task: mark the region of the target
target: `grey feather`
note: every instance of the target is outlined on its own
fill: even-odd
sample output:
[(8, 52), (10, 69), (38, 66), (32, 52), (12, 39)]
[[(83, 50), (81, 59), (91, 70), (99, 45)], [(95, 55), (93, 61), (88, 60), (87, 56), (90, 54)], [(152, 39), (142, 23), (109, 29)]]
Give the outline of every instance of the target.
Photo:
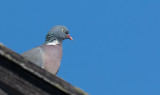
[(39, 46), (41, 47), (37, 47), (23, 53), (22, 52), (22, 56), (23, 56), (27, 59), (39, 66), (42, 67), (43, 66), (42, 53), (43, 50), (41, 49), (44, 47)]

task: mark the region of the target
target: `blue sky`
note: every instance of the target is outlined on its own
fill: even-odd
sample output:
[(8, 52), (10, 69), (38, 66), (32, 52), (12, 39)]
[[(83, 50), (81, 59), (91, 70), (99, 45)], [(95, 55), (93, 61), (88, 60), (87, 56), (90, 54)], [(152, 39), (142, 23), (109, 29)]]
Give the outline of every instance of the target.
[(44, 40), (47, 33), (51, 28), (53, 26), (58, 24), (65, 25), (70, 29), (70, 35), (75, 39), (72, 41), (66, 39), (63, 43), (63, 55), (61, 65), (58, 76), (62, 78), (68, 82), (82, 89), (87, 92), (91, 95), (160, 95), (160, 48), (160, 5), (159, 7), (160, 1), (158, 0), (78, 0), (80, 1), (72, 0), (4, 0), (0, 0), (0, 41), (9, 48), (13, 50), (18, 53), (21, 53), (44, 43)]

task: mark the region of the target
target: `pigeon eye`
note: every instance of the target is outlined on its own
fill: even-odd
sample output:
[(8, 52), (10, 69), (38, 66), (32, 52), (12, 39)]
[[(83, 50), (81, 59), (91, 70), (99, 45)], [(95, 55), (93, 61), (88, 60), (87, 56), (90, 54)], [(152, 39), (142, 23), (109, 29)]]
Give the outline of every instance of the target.
[(62, 29), (63, 32), (66, 30)]

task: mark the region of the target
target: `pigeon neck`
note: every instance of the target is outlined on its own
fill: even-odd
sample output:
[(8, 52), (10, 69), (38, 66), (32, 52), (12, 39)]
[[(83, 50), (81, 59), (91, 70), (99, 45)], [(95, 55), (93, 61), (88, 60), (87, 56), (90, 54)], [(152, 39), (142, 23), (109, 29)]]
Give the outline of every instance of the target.
[(47, 45), (57, 45), (62, 43), (57, 40), (53, 40), (55, 41), (44, 43)]
[(55, 37), (53, 33), (48, 33), (50, 34), (47, 34), (45, 41), (45, 43), (43, 44), (48, 45), (57, 45), (62, 43), (62, 39), (60, 39), (56, 37)]

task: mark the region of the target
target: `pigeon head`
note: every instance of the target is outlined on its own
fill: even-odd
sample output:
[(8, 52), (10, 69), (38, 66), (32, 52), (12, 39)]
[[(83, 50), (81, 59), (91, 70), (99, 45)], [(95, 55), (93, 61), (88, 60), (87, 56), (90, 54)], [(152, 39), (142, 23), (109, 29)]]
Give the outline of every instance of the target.
[(62, 43), (63, 40), (68, 39), (73, 40), (71, 36), (69, 35), (69, 31), (66, 26), (61, 25), (57, 25), (53, 27), (48, 33), (45, 40), (45, 44), (54, 44), (52, 45)]

